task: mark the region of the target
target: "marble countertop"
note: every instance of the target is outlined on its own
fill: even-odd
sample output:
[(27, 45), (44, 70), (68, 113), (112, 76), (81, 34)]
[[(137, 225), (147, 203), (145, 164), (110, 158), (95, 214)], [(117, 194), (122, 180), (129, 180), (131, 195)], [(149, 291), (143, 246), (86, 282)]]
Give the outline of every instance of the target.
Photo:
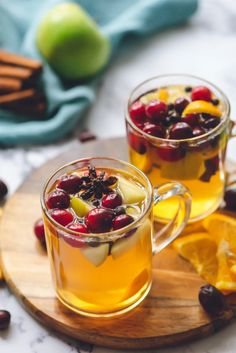
[[(83, 127), (87, 127), (100, 138), (125, 135), (125, 130), (123, 114), (124, 104), (131, 89), (141, 81), (152, 76), (168, 73), (188, 73), (203, 77), (213, 82), (222, 88), (230, 99), (232, 107), (232, 118), (236, 112), (236, 74), (235, 65), (236, 43), (236, 2), (231, 0), (202, 0), (197, 14), (185, 25), (159, 34), (133, 45), (129, 52), (125, 52), (116, 59), (106, 73), (99, 89), (97, 101), (88, 113), (83, 123)], [(12, 353), (16, 350), (20, 353), (48, 353), (54, 351), (58, 353), (87, 352), (102, 353), (112, 353), (116, 351), (94, 346), (85, 343), (72, 341), (66, 341), (48, 330), (34, 320), (20, 305), (6, 287), (2, 286), (0, 290), (0, 308), (9, 310), (12, 315), (12, 321), (9, 330), (0, 333), (0, 353)], [(21, 184), (30, 172), (48, 160), (69, 147), (77, 137), (82, 125), (71, 138), (57, 144), (40, 147), (25, 147), (4, 149), (0, 151), (0, 178), (7, 181), (11, 194)], [(223, 330), (205, 339), (189, 344), (175, 348), (155, 350), (156, 353), (235, 353), (236, 339), (235, 333), (236, 327), (236, 321)], [(228, 157), (235, 160), (236, 141), (229, 142)]]

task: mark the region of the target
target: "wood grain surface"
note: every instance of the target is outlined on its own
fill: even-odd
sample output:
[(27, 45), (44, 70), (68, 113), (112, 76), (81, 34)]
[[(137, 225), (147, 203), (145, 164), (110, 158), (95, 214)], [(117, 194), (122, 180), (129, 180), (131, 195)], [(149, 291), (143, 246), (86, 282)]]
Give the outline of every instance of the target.
[[(204, 282), (194, 271), (189, 263), (180, 258), (171, 247), (154, 257), (153, 266), (153, 284), (149, 294), (142, 304), (127, 314), (113, 319), (97, 319), (80, 316), (63, 306), (56, 297), (52, 284), (48, 259), (46, 253), (38, 244), (33, 234), (33, 225), (36, 219), (41, 216), (39, 195), (45, 180), (55, 169), (67, 162), (84, 157), (95, 156), (110, 156), (122, 159), (127, 159), (125, 141), (122, 137), (117, 139), (94, 141), (83, 145), (75, 143), (70, 149), (58, 157), (48, 162), (32, 174), (10, 199), (6, 204), (1, 223), (0, 234), (2, 269), (6, 281), (13, 292), (26, 309), (38, 320), (48, 327), (74, 338), (111, 348), (136, 349), (158, 348), (166, 346), (171, 346), (203, 337), (209, 335), (230, 322), (234, 314), (230, 309), (220, 316), (210, 317), (203, 311), (198, 302), (198, 294), (199, 288)], [(236, 296), (231, 295), (230, 299), (232, 306), (236, 303)]]

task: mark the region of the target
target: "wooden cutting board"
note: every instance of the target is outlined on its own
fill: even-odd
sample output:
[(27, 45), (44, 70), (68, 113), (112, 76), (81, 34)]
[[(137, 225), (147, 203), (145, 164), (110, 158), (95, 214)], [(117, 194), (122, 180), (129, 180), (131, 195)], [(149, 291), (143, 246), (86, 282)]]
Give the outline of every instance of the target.
[[(142, 304), (127, 314), (113, 319), (97, 319), (84, 317), (74, 313), (62, 305), (56, 297), (52, 284), (47, 254), (38, 244), (33, 233), (33, 224), (41, 215), (39, 197), (45, 179), (57, 168), (67, 162), (84, 157), (95, 156), (110, 156), (122, 159), (127, 159), (125, 138), (118, 138), (91, 142), (83, 145), (75, 143), (70, 149), (47, 163), (33, 173), (9, 200), (6, 204), (2, 219), (0, 232), (2, 267), (4, 276), (12, 291), (23, 305), (35, 318), (48, 327), (74, 338), (107, 347), (125, 349), (157, 348), (174, 345), (207, 336), (230, 322), (234, 315), (233, 310), (226, 311), (223, 315), (212, 318), (203, 311), (198, 302), (198, 294), (199, 288), (204, 282), (194, 271), (189, 263), (180, 258), (171, 247), (154, 257), (153, 266), (153, 286), (148, 296)], [(232, 295), (229, 299), (236, 307), (236, 296)]]

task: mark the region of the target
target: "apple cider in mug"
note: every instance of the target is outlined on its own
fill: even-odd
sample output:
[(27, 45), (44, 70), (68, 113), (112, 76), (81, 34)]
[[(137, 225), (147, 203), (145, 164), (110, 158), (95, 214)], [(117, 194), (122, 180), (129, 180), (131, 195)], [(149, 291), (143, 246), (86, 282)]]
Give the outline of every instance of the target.
[[(47, 241), (48, 252), (51, 259), (52, 272), (58, 296), (64, 303), (72, 308), (80, 308), (80, 311), (104, 314), (113, 311), (118, 311), (133, 304), (149, 290), (151, 282), (151, 265), (150, 258), (152, 254), (151, 234), (152, 230), (151, 210), (143, 215), (146, 205), (147, 195), (144, 186), (137, 178), (130, 174), (115, 169), (103, 168), (97, 168), (90, 166), (63, 175), (54, 182), (45, 196), (45, 203), (50, 216), (54, 221), (63, 226), (61, 230), (52, 226), (48, 218), (44, 217)], [(103, 234), (122, 229), (125, 228), (123, 234), (107, 237)], [(142, 222), (135, 222), (142, 215)], [(67, 232), (63, 232), (63, 227), (67, 227)]]
[[(134, 90), (128, 103), (127, 114), (127, 132), (129, 148), (130, 162), (147, 174), (153, 185), (159, 185), (171, 180), (181, 181), (192, 193), (192, 201), (191, 220), (198, 220), (215, 210), (219, 205), (223, 196), (225, 181), (224, 163), (226, 146), (229, 132), (229, 105), (225, 96), (212, 85), (190, 76), (172, 75), (167, 75), (148, 80)], [(154, 207), (154, 217), (160, 220), (171, 219), (175, 213), (177, 205), (173, 198)], [(192, 84), (182, 84), (188, 81)]]

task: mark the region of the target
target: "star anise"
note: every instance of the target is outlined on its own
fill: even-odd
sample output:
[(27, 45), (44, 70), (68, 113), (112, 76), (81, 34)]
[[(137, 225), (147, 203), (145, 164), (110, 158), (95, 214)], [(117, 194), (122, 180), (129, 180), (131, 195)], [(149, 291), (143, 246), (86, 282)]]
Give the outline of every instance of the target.
[(88, 168), (88, 175), (81, 177), (82, 182), (81, 189), (80, 197), (85, 200), (91, 199), (95, 199), (95, 201), (102, 198), (103, 194), (107, 194), (112, 192), (113, 190), (109, 187), (113, 185), (117, 182), (117, 178), (115, 176), (111, 176), (107, 177), (104, 171), (100, 172), (97, 172), (95, 167), (89, 165)]

